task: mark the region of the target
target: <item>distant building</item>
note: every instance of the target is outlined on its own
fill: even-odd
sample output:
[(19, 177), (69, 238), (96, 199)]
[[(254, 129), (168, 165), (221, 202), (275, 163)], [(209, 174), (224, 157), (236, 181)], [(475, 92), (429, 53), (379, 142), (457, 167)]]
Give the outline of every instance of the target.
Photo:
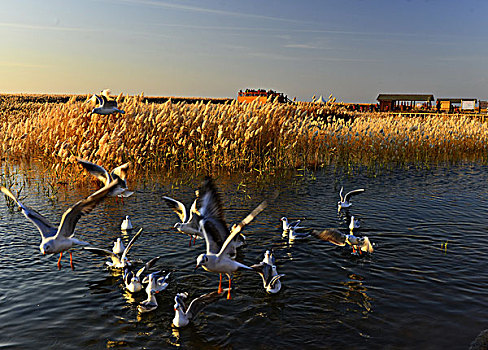
[(444, 112), (452, 112), (456, 110), (468, 110), (475, 111), (477, 99), (475, 98), (438, 98), (437, 101), (440, 101), (440, 110)]
[(416, 106), (417, 102), (421, 102), (423, 107), (424, 105), (426, 109), (432, 109), (432, 103), (434, 100), (434, 96), (431, 94), (378, 94), (377, 100), (380, 104), (380, 111), (406, 111), (411, 110), (417, 108)]

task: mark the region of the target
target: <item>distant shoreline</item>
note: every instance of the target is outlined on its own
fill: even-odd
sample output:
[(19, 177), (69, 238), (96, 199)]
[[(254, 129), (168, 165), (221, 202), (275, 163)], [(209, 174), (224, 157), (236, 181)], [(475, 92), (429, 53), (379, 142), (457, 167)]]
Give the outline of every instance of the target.
[[(18, 98), (25, 102), (50, 103), (65, 103), (74, 97), (76, 101), (84, 101), (92, 95), (88, 94), (49, 94), (13, 93), (0, 93), (0, 101), (5, 98), (9, 99), (14, 98)], [(181, 102), (194, 103), (198, 102), (223, 104), (224, 103), (230, 103), (236, 99), (230, 98), (219, 98), (197, 97), (166, 96), (165, 96), (143, 96), (143, 102), (152, 103), (164, 103), (171, 99), (175, 103)], [(123, 100), (127, 95), (123, 95)]]

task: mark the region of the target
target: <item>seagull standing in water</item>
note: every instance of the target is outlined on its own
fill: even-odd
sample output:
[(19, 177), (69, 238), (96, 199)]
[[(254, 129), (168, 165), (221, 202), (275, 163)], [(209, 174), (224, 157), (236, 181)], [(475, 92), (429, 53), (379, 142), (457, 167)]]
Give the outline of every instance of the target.
[(231, 274), (239, 269), (246, 269), (251, 270), (251, 268), (234, 260), (236, 253), (236, 239), (235, 239), (244, 226), (251, 222), (260, 212), (266, 208), (268, 202), (264, 201), (237, 225), (234, 225), (230, 231), (223, 217), (223, 211), (220, 197), (214, 184), (212, 178), (206, 178), (199, 191), (198, 203), (197, 204), (200, 227), (206, 242), (206, 253), (198, 256), (195, 269), (202, 267), (207, 271), (219, 273), (220, 277), (218, 293), (222, 292), (222, 274), (226, 274), (229, 281), (229, 287), (227, 299), (230, 299), (231, 278)]
[(338, 203), (338, 211), (339, 211), (343, 208), (345, 209), (350, 207), (353, 204), (351, 203), (350, 202), (350, 198), (354, 195), (364, 192), (364, 189), (357, 189), (349, 192), (344, 196), (342, 195), (343, 191), (343, 187), (341, 187), (341, 189), (339, 193), (340, 199), (340, 201)]
[(94, 95), (96, 98), (99, 105), (99, 107), (94, 108), (91, 113), (93, 114), (108, 115), (115, 113), (118, 113), (125, 114), (125, 111), (118, 109), (118, 105), (116, 100), (112, 100), (108, 98), (108, 90), (103, 90), (100, 96), (98, 95)]
[(163, 199), (170, 208), (177, 214), (181, 221), (181, 222), (175, 224), (174, 226), (177, 230), (190, 236), (190, 241), (189, 245), (191, 246), (192, 242), (192, 237), (194, 244), (197, 237), (204, 238), (200, 228), (196, 214), (196, 207), (197, 199), (195, 199), (189, 211), (184, 204), (172, 198), (163, 195)]
[(192, 301), (187, 308), (184, 300), (188, 297), (188, 293), (178, 293), (175, 297), (175, 306), (174, 304), (175, 315), (172, 322), (175, 327), (183, 327), (189, 324), (198, 314), (203, 308), (219, 299), (224, 293), (214, 292), (209, 293), (205, 294), (192, 300)]
[[(60, 255), (57, 264), (60, 269), (63, 252), (71, 248), (74, 244), (89, 245), (88, 243), (81, 241), (73, 237), (76, 224), (82, 216), (91, 212), (108, 194), (111, 191), (118, 186), (119, 181), (118, 179), (111, 182), (106, 186), (100, 189), (85, 199), (78, 202), (63, 213), (58, 229), (50, 223), (46, 218), (34, 210), (22, 204), (6, 187), (0, 186), (0, 190), (7, 196), (11, 198), (21, 209), (25, 217), (34, 223), (41, 235), (40, 251), (44, 254), (52, 254), (59, 253)], [(70, 266), (74, 270), (72, 255), (70, 250)]]
[(108, 173), (103, 167), (88, 161), (78, 158), (77, 160), (80, 165), (91, 174), (97, 178), (105, 185), (106, 185), (115, 179), (119, 179), (119, 185), (114, 188), (110, 191), (108, 195), (112, 197), (116, 196), (121, 198), (123, 203), (123, 198), (131, 196), (133, 192), (128, 190), (126, 180), (127, 172), (130, 162), (128, 162), (113, 169), (111, 173)]

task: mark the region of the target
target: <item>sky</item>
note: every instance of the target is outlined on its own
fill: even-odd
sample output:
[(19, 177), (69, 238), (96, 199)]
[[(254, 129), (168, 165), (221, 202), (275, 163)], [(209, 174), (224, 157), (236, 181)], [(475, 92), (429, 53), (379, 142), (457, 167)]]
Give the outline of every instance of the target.
[(225, 97), (235, 98), (239, 89), (254, 88), (274, 89), (298, 100), (310, 101), (313, 95), (335, 96), (341, 102), (375, 102), (378, 93), (428, 93), (438, 97), (472, 97), (488, 100), (488, 2), (484, 0), (305, 0), (298, 1), (286, 0), (78, 0), (0, 0), (0, 93), (59, 93), (92, 94), (109, 87), (113, 94), (144, 94), (148, 96)]

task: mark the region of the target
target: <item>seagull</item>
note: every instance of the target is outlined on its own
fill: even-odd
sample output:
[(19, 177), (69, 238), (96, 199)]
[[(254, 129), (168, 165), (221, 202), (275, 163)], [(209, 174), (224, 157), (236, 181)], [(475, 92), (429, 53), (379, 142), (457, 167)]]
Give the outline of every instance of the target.
[(175, 327), (183, 327), (189, 324), (198, 314), (204, 308), (211, 303), (219, 299), (223, 294), (223, 293), (213, 292), (205, 294), (192, 300), (188, 307), (186, 305), (184, 301), (188, 296), (188, 293), (178, 293), (175, 297), (175, 306), (174, 304), (175, 315), (172, 322)]
[(349, 192), (343, 197), (342, 195), (343, 191), (343, 187), (341, 187), (341, 189), (339, 193), (340, 199), (340, 200), (338, 203), (338, 209), (340, 212), (341, 208), (348, 208), (352, 205), (349, 201), (351, 197), (351, 196), (356, 195), (360, 193), (364, 192), (364, 189), (357, 189)]
[(171, 273), (169, 273), (165, 276), (161, 276), (159, 275), (163, 272), (161, 271), (157, 272), (154, 272), (144, 277), (142, 283), (145, 284), (147, 283), (146, 292), (148, 289), (153, 290), (157, 293), (158, 293), (164, 290), (168, 287), (168, 283), (167, 280), (168, 280)]
[(197, 204), (200, 228), (206, 241), (206, 253), (198, 256), (195, 269), (202, 267), (207, 271), (219, 273), (220, 277), (218, 292), (222, 292), (222, 272), (227, 275), (229, 282), (229, 287), (227, 299), (230, 299), (231, 274), (241, 268), (246, 269), (251, 269), (251, 268), (234, 260), (236, 254), (235, 239), (245, 225), (251, 222), (267, 205), (267, 201), (264, 201), (259, 205), (237, 225), (233, 225), (232, 229), (229, 230), (223, 217), (223, 211), (220, 197), (214, 184), (212, 178), (206, 178), (199, 191), (198, 204)]
[(124, 283), (126, 288), (129, 292), (134, 293), (139, 292), (142, 288), (142, 282), (141, 277), (144, 272), (149, 270), (160, 258), (159, 256), (150, 260), (141, 268), (134, 274), (134, 273), (130, 267), (126, 267), (124, 270)]
[(299, 229), (304, 228), (299, 226), (301, 220), (297, 220), (290, 223), (289, 222), (287, 218), (288, 217), (283, 217), (280, 219), (282, 222), (283, 232), (287, 232), (291, 229)]
[(153, 311), (154, 310), (158, 307), (158, 304), (155, 296), (156, 292), (157, 291), (146, 289), (147, 297), (147, 299), (140, 303), (137, 308), (140, 313), (144, 313)]
[(290, 228), (288, 235), (288, 240), (290, 244), (294, 242), (295, 240), (299, 240), (308, 238), (311, 235), (308, 233), (297, 233), (294, 228)]
[(349, 226), (350, 231), (352, 232), (356, 229), (360, 228), (360, 220), (355, 218), (354, 216), (351, 216), (351, 220)]
[(317, 238), (334, 244), (340, 246), (344, 246), (347, 244), (351, 246), (353, 250), (353, 254), (360, 255), (364, 252), (372, 253), (374, 251), (373, 246), (368, 237), (359, 237), (352, 235), (347, 235), (336, 229), (325, 229), (321, 231), (317, 230), (312, 230), (311, 234)]
[(160, 292), (167, 288), (168, 284), (166, 281), (169, 277), (170, 273), (163, 277), (159, 277), (159, 274), (163, 271), (158, 271), (160, 272), (155, 272), (148, 275), (144, 278), (143, 283), (147, 283), (145, 290), (147, 294), (147, 299), (141, 303), (138, 307), (138, 311), (142, 313), (149, 312), (155, 310), (158, 306), (157, 300), (154, 295)]
[(174, 226), (177, 230), (190, 236), (190, 241), (189, 245), (191, 246), (192, 242), (192, 237), (195, 241), (198, 238), (204, 238), (200, 230), (197, 217), (194, 213), (196, 212), (197, 199), (195, 199), (190, 209), (191, 210), (187, 210), (184, 204), (172, 198), (163, 195), (163, 199), (170, 208), (177, 214), (181, 221), (175, 224)]
[(279, 279), (286, 275), (282, 274), (278, 274), (276, 266), (266, 263), (264, 260), (258, 264), (253, 265), (250, 267), (259, 273), (263, 281), (263, 285), (267, 293), (272, 294), (278, 293), (281, 288), (281, 283)]
[(112, 249), (112, 252), (117, 255), (120, 255), (124, 253), (125, 247), (123, 242), (121, 238), (119, 237), (114, 243), (114, 245)]
[(125, 231), (130, 230), (134, 229), (133, 228), (131, 221), (129, 216), (126, 216), (124, 220), (122, 221), (121, 226), (121, 230)]
[(94, 95), (96, 98), (99, 105), (99, 107), (94, 108), (91, 113), (92, 114), (109, 115), (113, 113), (118, 113), (125, 114), (125, 111), (118, 109), (117, 101), (115, 100), (108, 99), (106, 91), (104, 90), (100, 96), (98, 95)]
[[(106, 264), (110, 268), (124, 268), (132, 265), (131, 264), (127, 257), (129, 251), (135, 242), (141, 234), (143, 229), (141, 228), (133, 237), (127, 246), (128, 247), (123, 247), (122, 241), (119, 237), (115, 243), (114, 241), (114, 247), (111, 251), (106, 249), (94, 247), (84, 247), (84, 249), (98, 255), (109, 257), (112, 261), (107, 261)], [(124, 248), (121, 254), (119, 253), (122, 248)]]
[(98, 165), (82, 159), (78, 158), (77, 160), (79, 164), (91, 174), (93, 175), (106, 185), (115, 179), (119, 179), (119, 186), (115, 187), (108, 195), (112, 197), (116, 196), (122, 198), (131, 196), (133, 192), (128, 190), (127, 187), (126, 177), (128, 168), (130, 164), (130, 161), (113, 169), (110, 174), (102, 167)]
[(267, 263), (265, 264), (273, 265), (275, 264), (275, 260), (274, 255), (272, 251), (267, 250), (264, 254), (264, 257), (262, 261), (263, 262)]
[[(34, 223), (41, 235), (40, 251), (44, 254), (52, 254), (59, 253), (60, 255), (57, 264), (60, 269), (63, 252), (71, 248), (74, 244), (89, 245), (89, 243), (81, 241), (73, 237), (76, 224), (82, 216), (91, 212), (114, 188), (118, 186), (119, 181), (118, 179), (111, 182), (85, 199), (79, 201), (64, 212), (62, 216), (58, 229), (54, 226), (43, 216), (34, 210), (22, 204), (6, 187), (0, 186), (0, 190), (7, 196), (11, 198), (21, 209), (25, 217)], [(70, 250), (70, 266), (74, 270), (72, 255)]]

